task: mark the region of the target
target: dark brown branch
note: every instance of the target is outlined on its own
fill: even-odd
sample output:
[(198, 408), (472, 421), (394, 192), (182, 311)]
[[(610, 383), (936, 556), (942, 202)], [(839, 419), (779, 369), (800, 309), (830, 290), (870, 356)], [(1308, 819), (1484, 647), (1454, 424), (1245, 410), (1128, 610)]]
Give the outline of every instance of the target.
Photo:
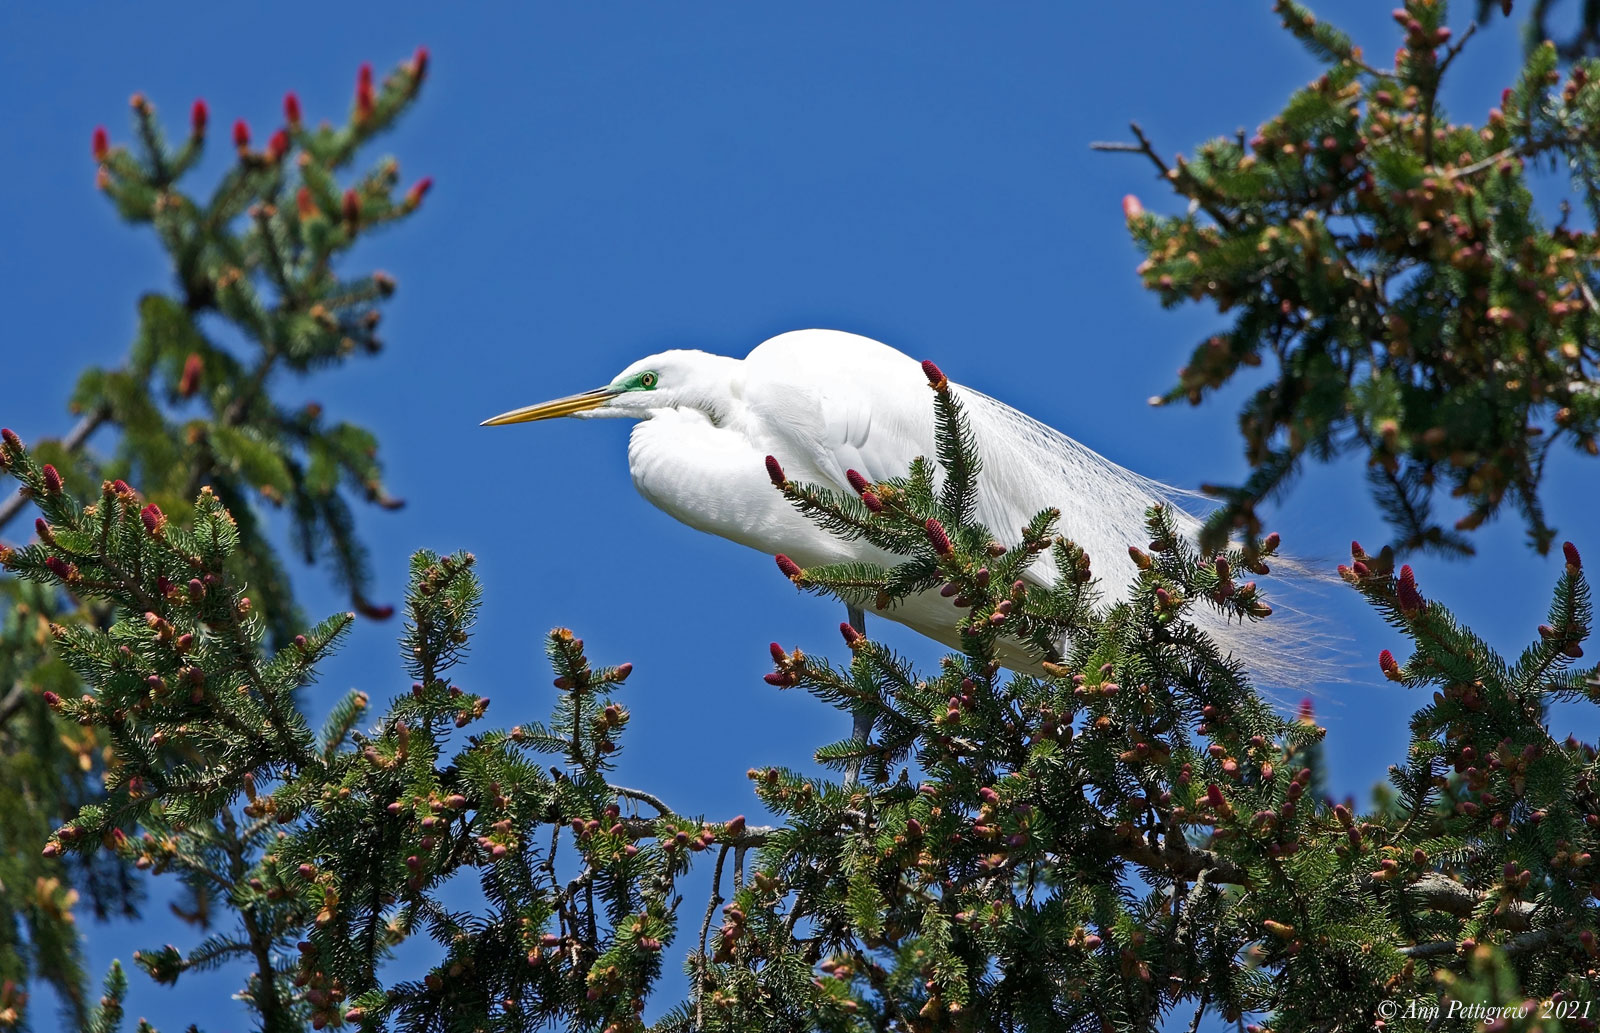
[[(1130, 129), (1137, 139), (1138, 144), (1097, 142), (1089, 144), (1092, 150), (1111, 152), (1135, 153), (1144, 155), (1155, 165), (1165, 180), (1176, 183), (1178, 179), (1185, 176), (1183, 170), (1170, 167), (1156, 150), (1137, 122), (1129, 122)], [(1188, 195), (1222, 227), (1229, 230), (1234, 229), (1232, 219), (1223, 211), (1206, 199), (1195, 195)]]
[(0, 727), (4, 726), (21, 708), (29, 695), (29, 688), (22, 683), (18, 681), (0, 702)]

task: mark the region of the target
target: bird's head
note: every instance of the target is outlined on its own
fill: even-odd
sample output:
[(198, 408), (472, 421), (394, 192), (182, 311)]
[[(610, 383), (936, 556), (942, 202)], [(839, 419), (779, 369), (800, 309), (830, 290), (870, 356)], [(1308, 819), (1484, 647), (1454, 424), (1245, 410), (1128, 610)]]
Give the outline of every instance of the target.
[(569, 416), (580, 418), (615, 417), (647, 419), (660, 410), (690, 408), (704, 412), (715, 422), (732, 393), (731, 376), (738, 360), (694, 350), (672, 350), (643, 358), (629, 365), (607, 385), (589, 391), (515, 409), (483, 421), (483, 426), (495, 426)]

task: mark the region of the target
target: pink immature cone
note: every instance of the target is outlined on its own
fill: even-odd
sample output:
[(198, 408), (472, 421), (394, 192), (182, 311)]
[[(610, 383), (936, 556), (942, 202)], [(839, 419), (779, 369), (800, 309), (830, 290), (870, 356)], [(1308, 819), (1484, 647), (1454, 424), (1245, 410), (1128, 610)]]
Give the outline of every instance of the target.
[(1380, 669), (1389, 680), (1396, 681), (1402, 681), (1400, 666), (1389, 649), (1380, 651), (1379, 660)]
[(847, 481), (858, 495), (866, 493), (870, 490), (870, 483), (864, 476), (854, 469), (850, 469), (846, 471)]
[(784, 554), (779, 554), (774, 559), (781, 572), (793, 582), (800, 578), (802, 571), (798, 564)]
[(1563, 554), (1569, 573), (1575, 574), (1582, 570), (1581, 556), (1575, 545), (1571, 541), (1563, 543)]
[(782, 488), (787, 479), (779, 462), (773, 455), (766, 455), (765, 460), (765, 466), (769, 479), (774, 486)]
[(194, 137), (202, 137), (205, 132), (209, 118), (209, 109), (204, 99), (197, 99), (193, 104), (191, 111), (191, 132)]
[(432, 188), (433, 180), (431, 176), (424, 177), (418, 181), (409, 189), (405, 199), (405, 206), (409, 209), (414, 209), (418, 207), (426, 195)]
[(948, 388), (948, 380), (938, 365), (931, 360), (923, 360), (921, 366), (931, 388), (942, 393)]
[(853, 650), (865, 641), (865, 636), (853, 626), (847, 622), (841, 622), (839, 629), (846, 645)]
[(1417, 587), (1414, 573), (1412, 567), (1408, 564), (1402, 566), (1396, 589), (1399, 605), (1402, 611), (1409, 615), (1419, 611), (1424, 607), (1424, 602)]
[(370, 64), (364, 63), (360, 66), (358, 74), (358, 82), (356, 99), (358, 120), (365, 121), (371, 116), (374, 106), (374, 94), (372, 78), (372, 70)]
[(1122, 210), (1126, 220), (1131, 221), (1138, 218), (1144, 214), (1144, 210), (1142, 204), (1137, 196), (1132, 194), (1126, 194), (1122, 200)]
[(925, 531), (928, 539), (937, 554), (941, 556), (948, 556), (953, 550), (950, 540), (942, 524), (935, 518), (929, 518), (925, 523)]

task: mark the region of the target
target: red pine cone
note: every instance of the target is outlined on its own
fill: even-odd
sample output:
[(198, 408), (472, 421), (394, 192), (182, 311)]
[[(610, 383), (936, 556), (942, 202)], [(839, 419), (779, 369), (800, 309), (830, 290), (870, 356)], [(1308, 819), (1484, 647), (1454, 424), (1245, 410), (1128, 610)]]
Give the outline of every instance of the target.
[(765, 467), (770, 480), (774, 486), (781, 488), (787, 480), (781, 465), (775, 457), (768, 454), (765, 458)]
[(357, 117), (359, 121), (364, 121), (371, 117), (374, 106), (374, 94), (372, 78), (372, 70), (370, 64), (364, 63), (359, 68), (356, 104), (357, 102)]
[(166, 519), (160, 508), (156, 504), (152, 503), (147, 505), (141, 510), (140, 517), (145, 529), (152, 535), (159, 535), (166, 525)]
[(302, 114), (300, 102), (296, 94), (292, 91), (285, 94), (283, 105), (286, 119), (290, 126), (296, 127), (300, 125), (302, 118)]
[(1131, 221), (1143, 215), (1144, 211), (1142, 204), (1137, 196), (1132, 194), (1126, 194), (1122, 200), (1122, 209), (1125, 219)]
[(286, 129), (278, 129), (269, 140), (267, 152), (269, 159), (275, 163), (281, 161), (290, 149), (290, 141)]
[(46, 493), (52, 495), (60, 493), (63, 486), (61, 476), (55, 467), (50, 464), (45, 464), (42, 470), (43, 485)]
[(424, 177), (411, 187), (406, 196), (405, 204), (408, 209), (414, 209), (418, 207), (425, 196), (431, 189), (433, 184), (433, 177)]
[(1402, 566), (1397, 585), (1397, 595), (1401, 610), (1407, 614), (1415, 613), (1423, 608), (1424, 602), (1417, 587), (1414, 572), (1408, 563)]
[(869, 511), (875, 514), (883, 512), (884, 504), (876, 493), (869, 490), (861, 493), (861, 501)]
[(839, 629), (846, 645), (853, 649), (859, 644), (865, 640), (865, 636), (854, 627), (847, 622), (841, 622)]
[(1577, 548), (1571, 541), (1563, 542), (1563, 553), (1565, 561), (1571, 573), (1576, 573), (1582, 569), (1581, 557)]
[(941, 556), (949, 555), (953, 550), (950, 540), (942, 524), (935, 518), (929, 518), (925, 523), (925, 531), (929, 541), (937, 554)]
[(204, 99), (195, 99), (191, 109), (191, 131), (193, 136), (200, 137), (204, 135), (209, 119), (209, 111), (208, 106)]
[(245, 120), (239, 119), (235, 123), (233, 130), (233, 141), (237, 149), (244, 150), (248, 148), (251, 137), (249, 126)]
[(411, 73), (415, 81), (419, 83), (425, 77), (429, 64), (430, 55), (427, 46), (419, 46), (415, 52), (412, 64)]
[(778, 567), (783, 574), (791, 580), (799, 578), (802, 572), (800, 567), (791, 559), (785, 555), (779, 554), (775, 558)]
[(308, 220), (319, 213), (308, 187), (302, 186), (298, 190), (296, 196), (297, 211), (301, 221)]
[(846, 474), (847, 480), (853, 489), (859, 494), (864, 494), (869, 490), (870, 484), (864, 476), (854, 469), (849, 469)]
[(92, 138), (92, 156), (96, 162), (103, 162), (109, 152), (109, 140), (107, 130), (102, 126), (97, 126), (94, 130)]
[(192, 397), (198, 387), (203, 370), (203, 363), (198, 353), (190, 353), (186, 359), (178, 385), (178, 394), (183, 398)]
[(930, 386), (937, 391), (944, 391), (948, 385), (948, 380), (939, 367), (931, 360), (923, 360), (921, 366)]
[(1400, 666), (1390, 650), (1385, 649), (1380, 652), (1379, 659), (1380, 669), (1389, 680), (1396, 681), (1401, 681)]
[(342, 199), (342, 214), (345, 221), (353, 226), (359, 224), (361, 212), (361, 203), (358, 195), (354, 189), (346, 189)]

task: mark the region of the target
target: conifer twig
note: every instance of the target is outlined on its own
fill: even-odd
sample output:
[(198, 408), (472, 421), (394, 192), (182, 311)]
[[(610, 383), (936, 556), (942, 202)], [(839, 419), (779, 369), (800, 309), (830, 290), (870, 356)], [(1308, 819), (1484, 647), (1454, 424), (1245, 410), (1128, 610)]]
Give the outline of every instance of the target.
[[(70, 453), (77, 453), (86, 443), (89, 438), (111, 415), (105, 407), (99, 407), (83, 416), (61, 441), (61, 446)], [(4, 528), (6, 524), (25, 508), (29, 500), (27, 496), (20, 491), (0, 503), (0, 529)]]

